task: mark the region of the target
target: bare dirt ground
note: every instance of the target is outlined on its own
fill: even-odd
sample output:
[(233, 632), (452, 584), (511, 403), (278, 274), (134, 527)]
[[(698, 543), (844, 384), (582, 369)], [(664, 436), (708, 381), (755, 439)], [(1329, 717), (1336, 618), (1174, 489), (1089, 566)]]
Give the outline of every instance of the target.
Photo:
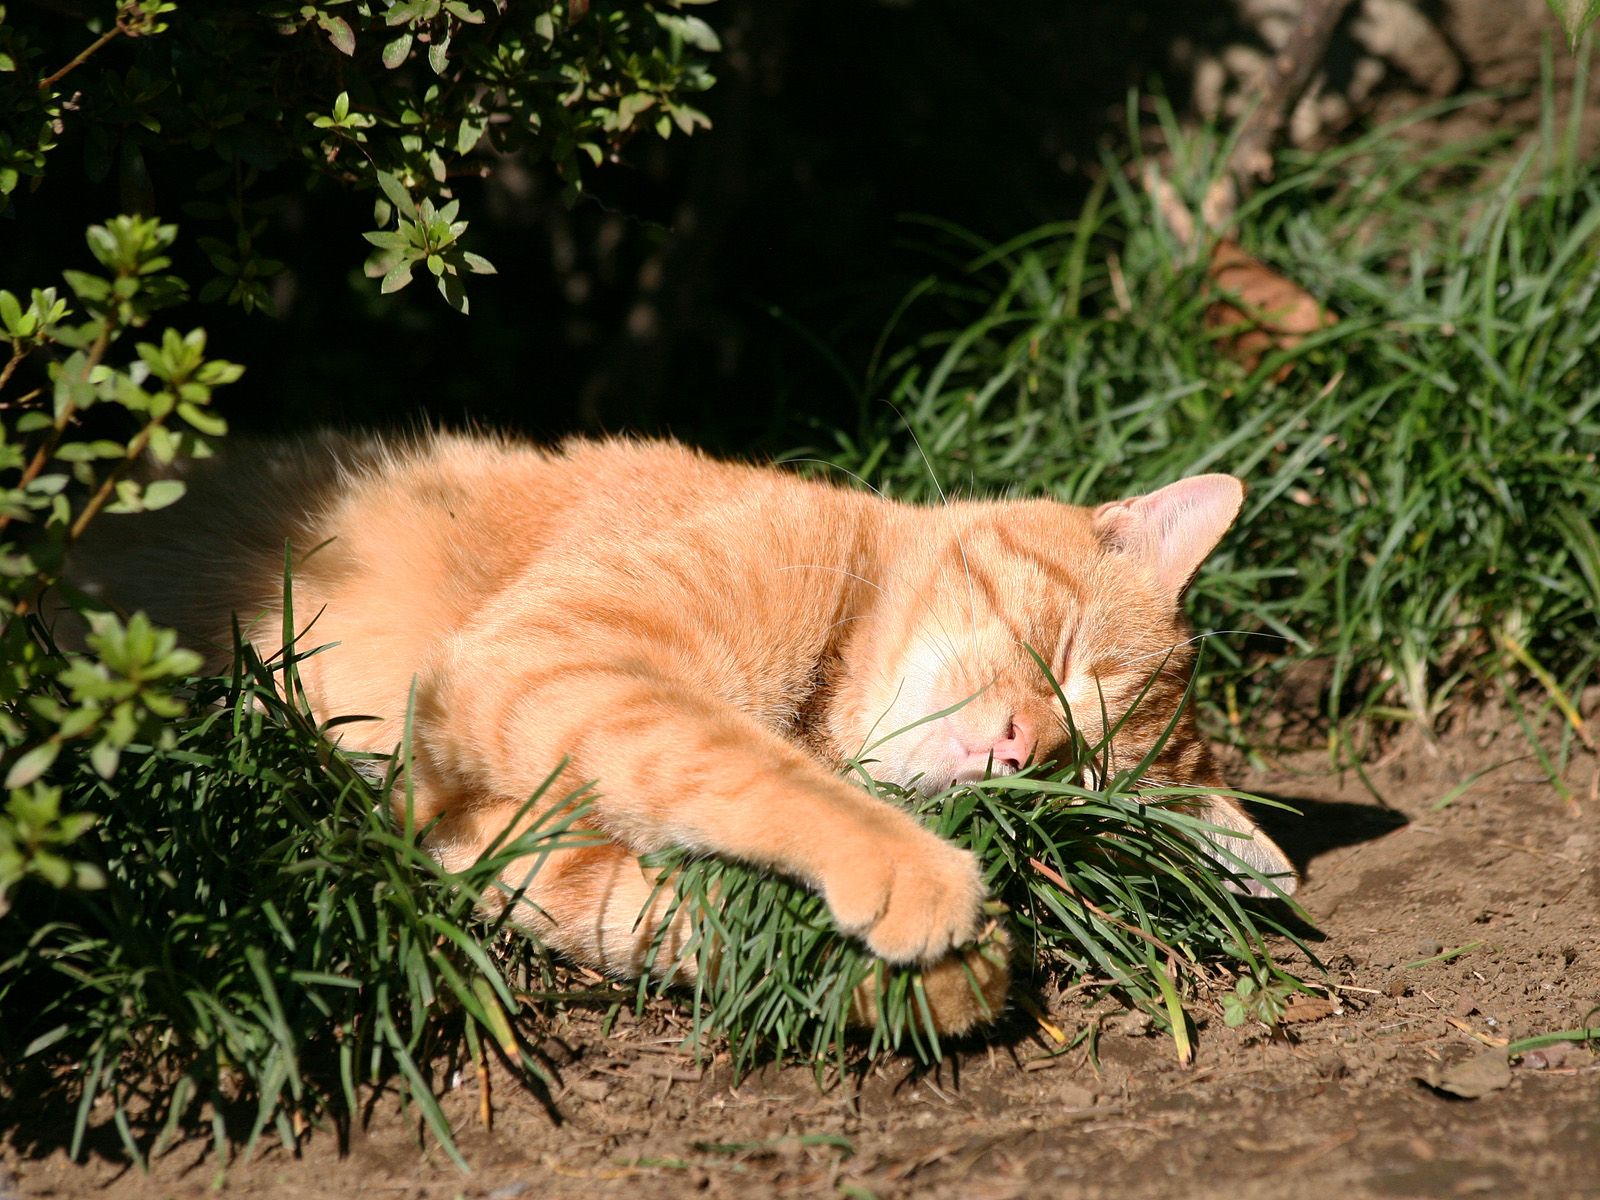
[[(1417, 1078), (1483, 1052), (1489, 1043), (1581, 1026), (1600, 998), (1600, 806), (1595, 759), (1580, 752), (1567, 775), (1578, 812), (1542, 778), (1510, 721), (1480, 713), (1450, 733), (1436, 753), (1412, 741), (1367, 769), (1376, 796), (1352, 773), (1328, 775), (1325, 758), (1309, 754), (1240, 782), (1299, 804), (1306, 816), (1279, 829), (1306, 869), (1305, 906), (1317, 921), (1336, 1004), (1269, 1037), (1263, 1027), (1228, 1030), (1217, 1015), (1201, 1016), (1196, 1062), (1180, 1067), (1168, 1041), (1122, 1013), (1105, 1018), (1097, 1071), (1082, 1049), (1057, 1056), (1034, 1020), (1020, 1014), (997, 1039), (971, 1044), (931, 1074), (892, 1060), (823, 1091), (806, 1068), (773, 1069), (734, 1086), (722, 1062), (701, 1067), (677, 1048), (681, 1027), (668, 1007), (621, 1021), (604, 1037), (596, 1013), (571, 1014), (547, 1043), (560, 1075), (553, 1108), (503, 1084), (494, 1094), (495, 1129), (481, 1129), (479, 1082), (470, 1072), (446, 1101), (474, 1170), (463, 1176), (436, 1147), (420, 1148), (416, 1122), (382, 1102), (342, 1156), (332, 1132), (313, 1132), (297, 1158), (274, 1145), (222, 1171), (203, 1137), (178, 1145), (146, 1175), (116, 1159), (109, 1136), (85, 1165), (68, 1164), (61, 1149), (71, 1114), (46, 1114), (9, 1132), (0, 1159), (0, 1198), (98, 1195), (135, 1200), (222, 1194), (300, 1198), (355, 1195), (513, 1200), (518, 1197), (823, 1195), (999, 1198), (1043, 1194), (1078, 1197), (1600, 1197), (1600, 1057), (1575, 1046), (1521, 1059), (1506, 1086), (1474, 1100), (1447, 1098)], [(1094, 1015), (1080, 1003), (1047, 997), (1052, 1022), (1070, 1031)], [(1461, 780), (1500, 763), (1442, 809), (1435, 808)]]

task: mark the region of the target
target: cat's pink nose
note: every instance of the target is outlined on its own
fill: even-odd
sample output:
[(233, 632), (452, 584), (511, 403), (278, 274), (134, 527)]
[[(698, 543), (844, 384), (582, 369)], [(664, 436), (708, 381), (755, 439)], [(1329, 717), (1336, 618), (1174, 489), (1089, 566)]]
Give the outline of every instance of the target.
[(1027, 723), (1019, 717), (1013, 717), (1010, 723), (1005, 736), (994, 744), (990, 752), (996, 769), (1004, 767), (1012, 771), (1018, 771), (1032, 758), (1035, 746), (1033, 734)]
[(968, 750), (955, 775), (956, 782), (979, 780), (988, 772), (998, 775), (1013, 773), (1021, 769), (1032, 758), (1036, 744), (1031, 725), (1021, 717), (1012, 717), (1003, 736), (988, 745)]

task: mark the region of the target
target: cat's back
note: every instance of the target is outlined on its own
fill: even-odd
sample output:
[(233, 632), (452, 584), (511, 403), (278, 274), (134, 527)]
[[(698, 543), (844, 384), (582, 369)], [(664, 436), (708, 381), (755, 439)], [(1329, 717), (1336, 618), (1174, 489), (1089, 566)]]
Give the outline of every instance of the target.
[(428, 636), (447, 634), (543, 557), (557, 564), (590, 557), (600, 548), (713, 530), (746, 533), (762, 511), (790, 514), (811, 485), (777, 471), (716, 460), (676, 442), (625, 439), (573, 440), (552, 451), (501, 435), (432, 432), (404, 437), (349, 436), (327, 432), (296, 440), (231, 439), (215, 458), (191, 461), (164, 472), (186, 482), (185, 498), (159, 513), (102, 517), (71, 557), (70, 580), (128, 612), (140, 610), (180, 630), (191, 644), (221, 653), (227, 649), (234, 614), (261, 630), (258, 643), (277, 637), (287, 549), (297, 613), (327, 612), (321, 632), (337, 614)]

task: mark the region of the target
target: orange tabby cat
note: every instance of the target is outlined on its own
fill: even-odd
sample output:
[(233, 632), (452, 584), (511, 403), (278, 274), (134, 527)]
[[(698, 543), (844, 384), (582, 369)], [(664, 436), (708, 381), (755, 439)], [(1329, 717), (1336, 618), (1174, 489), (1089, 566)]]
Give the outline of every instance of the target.
[[(868, 749), (878, 777), (932, 790), (1050, 759), (1066, 741), (1058, 700), (1024, 645), (1046, 656), (1079, 725), (1094, 740), (1104, 704), (1114, 720), (1166, 664), (1116, 740), (1117, 767), (1136, 763), (1172, 718), (1193, 660), (1178, 602), (1193, 575), (1238, 514), (1244, 487), (1230, 476), (1206, 475), (1090, 511), (1047, 501), (972, 501), (922, 509), (763, 468), (719, 462), (671, 442), (575, 442), (554, 453), (498, 438), (439, 435), (404, 444), (327, 439), (292, 451), (232, 448), (225, 462), (191, 467), (191, 494), (171, 511), (101, 523), (78, 580), (224, 654), (233, 612), (258, 621), (260, 649), (277, 650), (284, 538), (294, 543), (296, 613), (316, 616), (310, 644), (337, 643), (302, 664), (309, 697), (318, 715), (372, 714), (377, 720), (345, 727), (345, 744), (389, 752), (398, 742), (415, 680), (415, 818), (447, 866), (472, 862), (565, 756), (571, 781), (597, 780), (592, 818), (610, 841), (549, 856), (529, 882), (523, 920), (568, 957), (621, 976), (639, 972), (668, 897), (641, 921), (655, 882), (636, 856), (673, 845), (726, 856), (795, 878), (821, 893), (839, 926), (888, 962), (925, 964), (937, 1022), (949, 1031), (968, 1029), (1001, 1003), (1006, 971), (966, 950), (979, 930), (984, 891), (975, 859), (838, 775), (840, 764)], [(1219, 786), (1209, 752), (1185, 714), (1146, 777), (1162, 782)], [(1235, 851), (1292, 889), (1291, 865), (1231, 800), (1213, 798), (1204, 815), (1242, 833)], [(963, 962), (977, 972), (987, 1003), (973, 994)], [(947, 717), (917, 722), (972, 697)]]

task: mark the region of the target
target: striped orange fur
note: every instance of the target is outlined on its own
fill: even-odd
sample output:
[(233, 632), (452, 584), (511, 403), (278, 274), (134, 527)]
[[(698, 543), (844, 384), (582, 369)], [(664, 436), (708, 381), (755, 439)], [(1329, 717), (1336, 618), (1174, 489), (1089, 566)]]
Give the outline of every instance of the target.
[[(592, 817), (608, 842), (550, 856), (529, 881), (524, 919), (563, 954), (621, 976), (638, 972), (660, 916), (639, 920), (655, 883), (636, 856), (673, 845), (727, 856), (790, 876), (821, 892), (839, 925), (889, 962), (925, 964), (939, 1023), (960, 1031), (988, 1015), (972, 992), (960, 957), (979, 929), (983, 890), (974, 859), (840, 776), (841, 763), (862, 756), (881, 778), (930, 788), (1051, 758), (1066, 740), (1057, 697), (1024, 646), (1043, 654), (1087, 735), (1151, 685), (1115, 742), (1120, 764), (1135, 763), (1171, 721), (1193, 660), (1178, 602), (1191, 577), (1238, 514), (1243, 485), (1210, 475), (1091, 511), (1042, 500), (968, 501), (918, 508), (768, 468), (717, 461), (676, 443), (635, 441), (571, 442), (556, 453), (493, 437), (436, 435), (405, 443), (326, 438), (291, 449), (234, 445), (226, 459), (190, 469), (191, 496), (165, 513), (103, 523), (74, 566), (79, 584), (182, 630), (192, 642), (224, 655), (234, 612), (265, 652), (277, 650), (283, 543), (293, 542), (296, 613), (317, 616), (306, 641), (337, 644), (303, 663), (304, 680), (317, 715), (366, 714), (375, 719), (345, 727), (346, 745), (392, 751), (415, 683), (415, 819), (435, 824), (431, 848), (449, 866), (472, 861), (564, 757), (572, 779), (598, 782)], [(1208, 749), (1185, 714), (1147, 775), (1158, 782), (1220, 786)], [(1260, 835), (1239, 851), (1292, 886), (1289, 863)], [(1234, 802), (1217, 796), (1206, 814), (1242, 832), (1255, 828)], [(979, 968), (993, 1008), (1008, 985), (1003, 968)]]

